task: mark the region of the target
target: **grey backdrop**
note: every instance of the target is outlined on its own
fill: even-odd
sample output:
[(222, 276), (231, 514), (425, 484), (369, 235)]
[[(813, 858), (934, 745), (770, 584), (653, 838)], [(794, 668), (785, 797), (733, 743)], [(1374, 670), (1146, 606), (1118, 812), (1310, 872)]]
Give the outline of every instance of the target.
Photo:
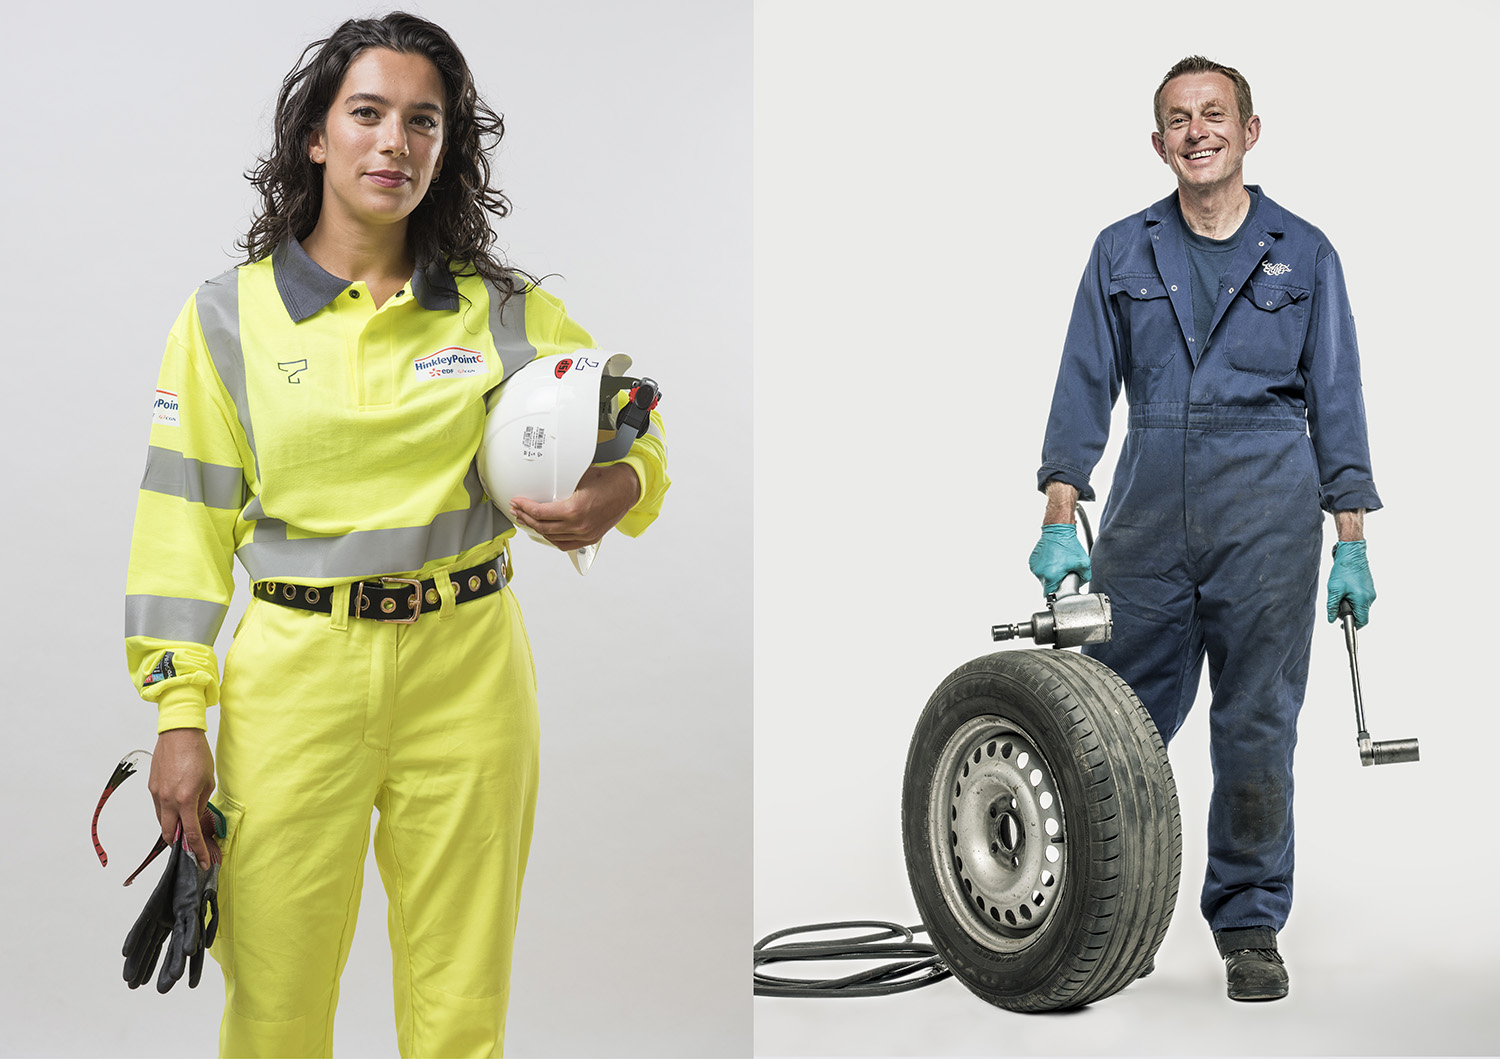
[[(407, 6), (444, 24), (464, 49), (485, 95), (508, 119), (497, 171), (517, 208), (499, 231), (511, 259), (547, 281), (606, 348), (623, 350), (662, 382), (674, 485), (660, 521), (641, 540), (610, 539), (586, 580), (562, 557), (524, 540), (516, 546), (517, 585), (537, 657), (543, 724), (543, 785), (518, 937), (508, 1039), (510, 1055), (694, 1055), (747, 1053), (750, 1012), (741, 957), (749, 933), (750, 531), (750, 4), (581, 0), (540, 4), (412, 0)], [(4, 94), (12, 113), (4, 178), (4, 346), (13, 409), (3, 420), (7, 766), (0, 776), (5, 857), (0, 896), (7, 920), (0, 971), (0, 1053), (11, 1055), (206, 1055), (216, 1050), (222, 984), (212, 960), (198, 991), (128, 992), (120, 979), (119, 945), (159, 871), (126, 891), (119, 884), (152, 842), (151, 808), (144, 778), (131, 779), (109, 803), (100, 830), (112, 864), (99, 868), (85, 833), (98, 792), (122, 753), (153, 744), (153, 710), (136, 699), (123, 665), (121, 600), (134, 500), (144, 460), (150, 395), (167, 331), (192, 288), (229, 265), (252, 200), (241, 174), (268, 142), (276, 89), (303, 46), (351, 15), (387, 11), (363, 2), (99, 3), (32, 4), (7, 14)], [(371, 869), (335, 1027), (339, 1055), (395, 1054), (382, 890)], [(245, 599), (244, 583), (220, 641), (221, 655)]]
[[(1171, 749), (1185, 817), (1182, 897), (1152, 977), (1073, 1016), (1027, 1018), (987, 1006), (954, 982), (882, 1001), (756, 1000), (756, 1050), (763, 1055), (1496, 1053), (1500, 1031), (1492, 1000), (1499, 935), (1490, 885), (1500, 864), (1490, 826), (1494, 703), (1488, 609), (1496, 344), (1486, 261), (1495, 236), (1492, 48), (1500, 23), (1491, 3), (1190, 5), (762, 2), (756, 5), (757, 448), (756, 453), (756, 936), (797, 923), (870, 916), (916, 922), (899, 845), (900, 784), (910, 732), (931, 690), (956, 665), (991, 650), (990, 624), (1025, 619), (1041, 602), (1026, 565), (1043, 513), (1034, 478), (1058, 357), (1075, 290), (1096, 232), (1171, 192), (1174, 180), (1149, 146), (1151, 92), (1182, 55), (1202, 50), (1248, 75), (1264, 130), (1246, 162), (1247, 180), (1324, 229), (1342, 255), (1361, 338), (1375, 475), (1387, 509), (1368, 518), (1369, 554), (1380, 599), (1360, 640), (1367, 716), (1376, 738), (1421, 737), (1421, 763), (1361, 769), (1341, 635), (1319, 621), (1297, 761), (1298, 898), (1283, 940), (1293, 978), (1291, 998), (1275, 1005), (1232, 1005), (1197, 902), (1205, 857), (1206, 695)], [(1095, 481), (1108, 485), (1121, 425)]]

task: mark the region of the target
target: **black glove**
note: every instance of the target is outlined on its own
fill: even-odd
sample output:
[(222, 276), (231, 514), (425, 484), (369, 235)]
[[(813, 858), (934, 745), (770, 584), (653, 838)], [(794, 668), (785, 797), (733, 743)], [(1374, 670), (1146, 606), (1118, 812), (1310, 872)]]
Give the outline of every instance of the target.
[[(205, 905), (210, 909), (210, 916), (207, 926), (203, 929), (201, 946), (189, 959), (189, 988), (195, 988), (200, 981), (206, 951), (212, 944), (216, 936), (219, 914), (217, 899), (217, 891), (220, 865), (216, 863), (205, 873), (199, 872), (202, 886), (197, 922), (202, 925), (202, 913)], [(198, 867), (194, 861), (195, 872)]]
[[(122, 952), (125, 958), (124, 979), (133, 990), (148, 981), (156, 967), (163, 943), (168, 943), (167, 955), (157, 980), (157, 991), (165, 994), (182, 976), (185, 968), (189, 970), (189, 987), (196, 987), (201, 975), (204, 952), (216, 933), (218, 916), (217, 899), (218, 864), (214, 864), (208, 871), (200, 871), (195, 858), (180, 833), (172, 845), (165, 871), (127, 937)], [(206, 931), (203, 919), (205, 900), (212, 908), (212, 918)]]

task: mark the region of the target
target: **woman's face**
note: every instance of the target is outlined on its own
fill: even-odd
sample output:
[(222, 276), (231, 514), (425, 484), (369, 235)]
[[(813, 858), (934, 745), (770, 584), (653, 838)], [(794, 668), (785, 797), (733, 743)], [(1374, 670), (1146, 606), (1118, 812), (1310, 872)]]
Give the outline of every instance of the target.
[(359, 227), (375, 227), (404, 222), (426, 193), (441, 166), (445, 147), (443, 82), (435, 65), (424, 56), (374, 47), (360, 54), (350, 65), (328, 111), (323, 128), (310, 134), (308, 149), (310, 159), (323, 167), (323, 199), (319, 224), (328, 220)]

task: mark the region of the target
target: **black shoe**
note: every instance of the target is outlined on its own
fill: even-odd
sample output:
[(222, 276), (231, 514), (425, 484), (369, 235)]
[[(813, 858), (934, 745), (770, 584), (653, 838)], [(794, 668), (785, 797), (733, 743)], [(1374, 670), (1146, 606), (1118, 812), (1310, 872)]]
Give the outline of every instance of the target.
[(1238, 1001), (1263, 1001), (1281, 999), (1289, 994), (1289, 978), (1282, 959), (1276, 947), (1276, 932), (1268, 927), (1218, 931), (1214, 935), (1220, 953), (1226, 962), (1227, 993), (1230, 999)]

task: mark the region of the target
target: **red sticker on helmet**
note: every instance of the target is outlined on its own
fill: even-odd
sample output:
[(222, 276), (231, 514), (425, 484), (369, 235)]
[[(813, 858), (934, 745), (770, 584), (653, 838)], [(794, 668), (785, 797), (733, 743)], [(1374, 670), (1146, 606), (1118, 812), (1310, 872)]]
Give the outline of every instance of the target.
[(572, 365), (572, 359), (565, 357), (559, 361), (554, 370), (557, 378), (562, 378)]

